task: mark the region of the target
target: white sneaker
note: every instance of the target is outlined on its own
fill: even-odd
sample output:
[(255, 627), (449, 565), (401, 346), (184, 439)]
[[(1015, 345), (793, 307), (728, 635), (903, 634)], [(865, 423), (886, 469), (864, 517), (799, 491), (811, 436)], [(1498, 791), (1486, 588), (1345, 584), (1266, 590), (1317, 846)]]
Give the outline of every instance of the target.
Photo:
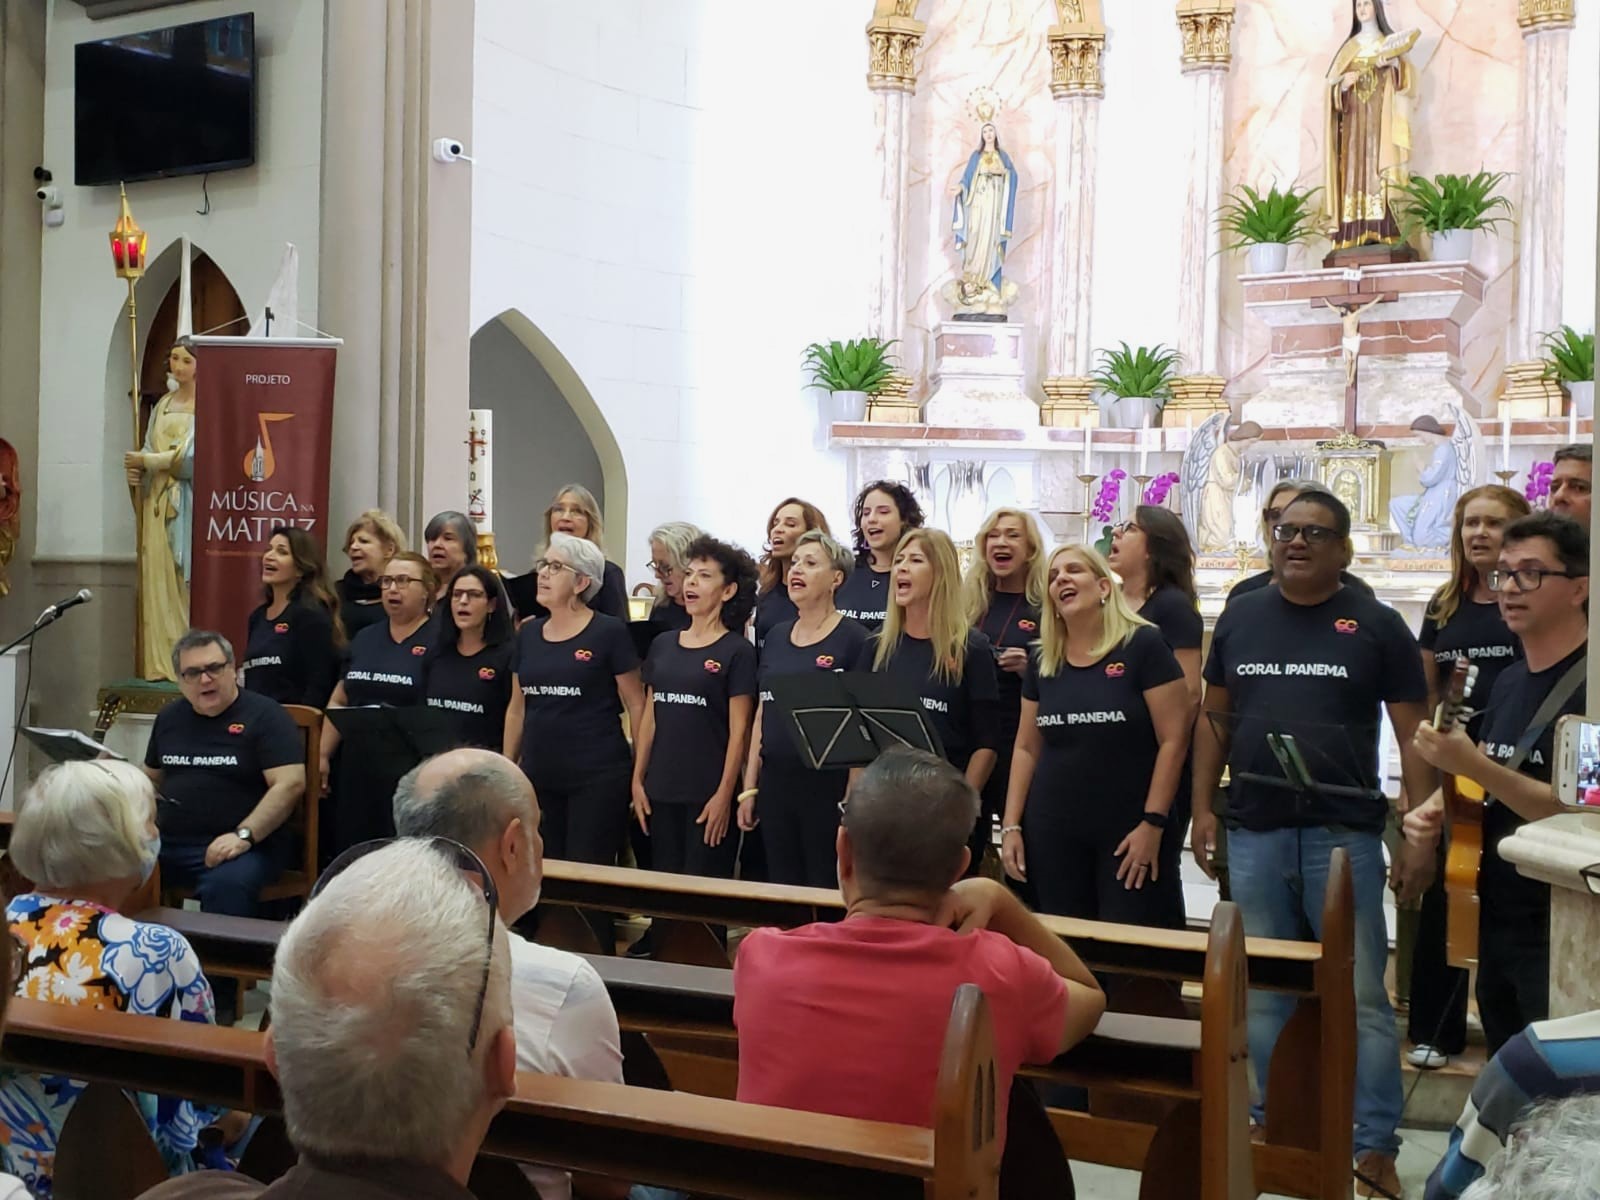
[(1407, 1053), (1406, 1059), (1409, 1064), (1418, 1069), (1425, 1070), (1437, 1070), (1449, 1064), (1450, 1056), (1430, 1045), (1419, 1044)]

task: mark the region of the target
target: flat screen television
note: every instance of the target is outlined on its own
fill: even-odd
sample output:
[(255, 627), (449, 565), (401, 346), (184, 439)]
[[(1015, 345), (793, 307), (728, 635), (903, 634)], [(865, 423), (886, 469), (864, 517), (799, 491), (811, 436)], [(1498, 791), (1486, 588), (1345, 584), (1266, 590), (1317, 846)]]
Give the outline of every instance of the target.
[(253, 165), (256, 151), (256, 62), (253, 13), (246, 13), (76, 45), (75, 75), (75, 184), (83, 186), (210, 172)]

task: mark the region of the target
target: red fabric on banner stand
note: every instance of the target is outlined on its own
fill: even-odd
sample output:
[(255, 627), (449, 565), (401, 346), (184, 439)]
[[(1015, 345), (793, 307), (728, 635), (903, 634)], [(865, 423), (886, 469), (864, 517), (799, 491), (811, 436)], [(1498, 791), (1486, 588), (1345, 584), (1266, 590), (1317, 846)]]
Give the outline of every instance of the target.
[(190, 625), (222, 632), (242, 655), (249, 613), (262, 601), (260, 561), (274, 527), (294, 524), (310, 532), (326, 554), (334, 382), (338, 339), (197, 338), (193, 339), (198, 359), (194, 451), (193, 563), (190, 598)]

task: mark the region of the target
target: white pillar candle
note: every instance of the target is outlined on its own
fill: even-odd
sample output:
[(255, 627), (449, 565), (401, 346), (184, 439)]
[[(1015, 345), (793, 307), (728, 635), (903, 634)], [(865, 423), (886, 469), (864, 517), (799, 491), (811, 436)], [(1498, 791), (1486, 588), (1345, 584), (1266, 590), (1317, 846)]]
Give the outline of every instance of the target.
[(1139, 432), (1139, 468), (1137, 473), (1140, 477), (1147, 475), (1149, 448), (1150, 425), (1147, 420), (1141, 426)]
[(1509, 471), (1510, 443), (1510, 434), (1511, 422), (1509, 412), (1501, 421), (1501, 471)]
[(1569, 444), (1576, 442), (1578, 437), (1578, 417), (1575, 402), (1569, 401), (1568, 424), (1567, 440)]
[(1092, 426), (1084, 425), (1083, 455), (1082, 474), (1091, 474)]
[(492, 409), (470, 409), (469, 414), (467, 447), (468, 463), (467, 514), (474, 523), (479, 533), (492, 533)]

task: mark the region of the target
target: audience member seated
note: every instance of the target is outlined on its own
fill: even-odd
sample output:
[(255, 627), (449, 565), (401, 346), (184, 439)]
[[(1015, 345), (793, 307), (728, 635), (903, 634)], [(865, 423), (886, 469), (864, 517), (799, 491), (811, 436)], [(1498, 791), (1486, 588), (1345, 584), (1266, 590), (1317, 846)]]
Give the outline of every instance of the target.
[(485, 904), (494, 887), (464, 847), (440, 841), (406, 840), (358, 846), (334, 862), (278, 945), (271, 982), (272, 1022), (267, 1035), (267, 1062), (280, 1084), (288, 1136), (301, 1157), (297, 1165), (268, 1187), (232, 1173), (201, 1172), (148, 1190), (140, 1200), (183, 1200), (260, 1197), (271, 1200), (474, 1200), (465, 1183), (491, 1120), (515, 1089), (516, 1049), (512, 1030), (509, 953), (504, 928)]
[(1513, 1130), (1514, 1136), (1484, 1176), (1466, 1192), (1463, 1200), (1590, 1200), (1600, 1193), (1600, 1095), (1578, 1095), (1537, 1108)]
[[(509, 926), (535, 906), (541, 888), (543, 845), (539, 834), (540, 814), (532, 786), (521, 770), (503, 755), (465, 747), (433, 757), (404, 776), (395, 794), (394, 821), (400, 837), (444, 837), (470, 847), (488, 868), (497, 892), (500, 918)], [(576, 955), (539, 945), (509, 931), (511, 987), (519, 1070), (620, 1083), (623, 1079), (618, 1021), (606, 989), (593, 967)], [(526, 1170), (544, 1200), (567, 1200), (573, 1190), (570, 1175), (557, 1169), (530, 1167)], [(625, 1196), (628, 1185), (584, 1178), (577, 1189), (585, 1197)]]
[[(117, 911), (154, 871), (160, 843), (150, 782), (136, 767), (121, 761), (70, 762), (47, 768), (26, 794), (16, 819), (8, 853), (34, 889), (9, 900), (6, 917), (13, 937), (22, 944), (15, 993), (32, 999), (174, 1019), (207, 1022), (213, 1020), (213, 997), (198, 959), (185, 939), (170, 929), (131, 920)], [(6, 1169), (21, 1178), (34, 1197), (51, 1197), (56, 1142), (73, 1104), (87, 1084), (64, 1077), (8, 1073), (0, 1090), (0, 1153)], [(170, 1169), (179, 1174), (192, 1169), (191, 1154), (215, 1112), (180, 1100), (140, 1094), (132, 1096)]]
[[(1538, 1105), (1585, 1093), (1600, 1092), (1600, 1010), (1565, 1018), (1536, 1022), (1506, 1042), (1479, 1074), (1461, 1116), (1451, 1134), (1448, 1149), (1426, 1184), (1425, 1200), (1452, 1200), (1465, 1194), (1480, 1195), (1469, 1188), (1499, 1156), (1503, 1157), (1513, 1132)], [(1525, 1193), (1505, 1186), (1512, 1181), (1509, 1175), (1484, 1194), (1491, 1196), (1521, 1196)], [(1589, 1181), (1600, 1184), (1600, 1175), (1593, 1175)], [(1600, 1130), (1591, 1129), (1591, 1136), (1600, 1136)], [(1591, 1163), (1591, 1170), (1600, 1170), (1600, 1164)]]
[(284, 826), (305, 791), (305, 752), (303, 735), (283, 707), (264, 695), (239, 689), (231, 644), (219, 633), (191, 629), (176, 644), (171, 657), (183, 697), (167, 704), (154, 720), (144, 767), (164, 797), (159, 818), (162, 836), (160, 859), (163, 885), (195, 888), (202, 911), (233, 916), (258, 916), (260, 890), (275, 881), (297, 850)]
[(1066, 943), (1053, 935), (1004, 886), (985, 878), (962, 879), (969, 860), (968, 839), (979, 810), (978, 794), (957, 769), (923, 750), (894, 749), (867, 766), (848, 794), (837, 840), (839, 880), (848, 913), (844, 920), (787, 930), (752, 930), (739, 949), (734, 974), (740, 1101), (931, 1127), (941, 1052), (955, 992), (963, 982), (978, 983), (988, 999), (994, 1028), (997, 1071), (994, 1094), (1005, 1097), (1020, 1064), (1048, 1062), (1091, 1033), (1104, 1009), (1104, 996), (1092, 975)]

